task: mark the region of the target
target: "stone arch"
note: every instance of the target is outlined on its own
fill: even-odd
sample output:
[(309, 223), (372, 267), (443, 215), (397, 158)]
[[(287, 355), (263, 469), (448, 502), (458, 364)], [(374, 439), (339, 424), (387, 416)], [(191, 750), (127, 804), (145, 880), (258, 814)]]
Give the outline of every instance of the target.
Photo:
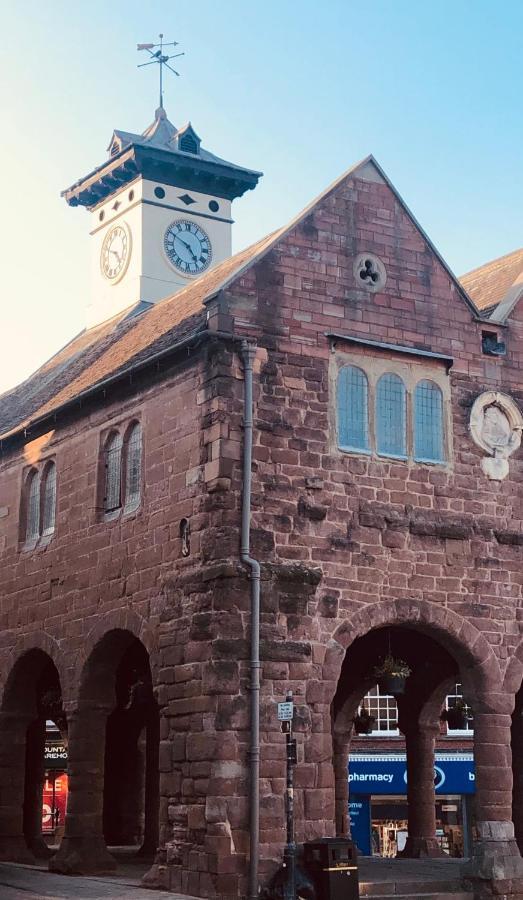
[(153, 677), (157, 666), (157, 655), (158, 651), (156, 634), (146, 621), (132, 609), (125, 608), (113, 611), (101, 617), (92, 628), (83, 642), (82, 648), (77, 660), (75, 683), (79, 692), (87, 664), (96, 648), (104, 638), (112, 632), (119, 632), (131, 634), (142, 643), (148, 653)]
[[(76, 665), (76, 698), (71, 714), (71, 735), (69, 745), (69, 791), (65, 833), (60, 849), (50, 864), (53, 871), (68, 873), (108, 872), (114, 868), (115, 861), (105, 846), (107, 836), (121, 835), (122, 821), (132, 819), (133, 833), (143, 834), (144, 846), (150, 841), (157, 846), (159, 811), (158, 762), (160, 717), (153, 689), (153, 661), (158, 653), (153, 632), (143, 618), (131, 609), (120, 609), (100, 618), (88, 634)], [(145, 779), (144, 790), (129, 792), (129, 784), (138, 784), (134, 776)], [(132, 836), (129, 840), (111, 839), (108, 843), (120, 845), (135, 842)], [(148, 734), (144, 744), (141, 735)]]
[(50, 852), (42, 837), (42, 795), (45, 773), (44, 757), (47, 719), (53, 719), (64, 735), (67, 728), (62, 702), (62, 680), (65, 670), (64, 660), (56, 642), (47, 632), (24, 636), (15, 645), (8, 658), (9, 666), (3, 687), (0, 706), (0, 728), (2, 735), (0, 750), (0, 791), (2, 795), (2, 808), (0, 812), (0, 858), (34, 862), (34, 857), (47, 858)]
[(3, 672), (3, 678), (0, 684), (0, 709), (2, 708), (9, 688), (13, 681), (15, 671), (25, 655), (33, 651), (40, 651), (50, 659), (56, 668), (62, 689), (65, 695), (66, 687), (69, 682), (65, 657), (61, 650), (57, 641), (46, 632), (42, 631), (20, 637), (12, 648), (7, 659)]
[(504, 676), (502, 689), (504, 693), (515, 694), (519, 691), (523, 683), (523, 641), (521, 641), (508, 663)]
[(448, 647), (463, 671), (469, 692), (480, 693), (499, 690), (502, 678), (499, 663), (492, 647), (482, 633), (471, 623), (453, 611), (426, 600), (400, 600), (382, 601), (365, 606), (338, 627), (328, 645), (325, 660), (325, 675), (330, 679), (337, 681), (347, 649), (356, 639), (376, 629), (394, 625), (401, 625), (422, 631), (436, 639), (440, 638)]

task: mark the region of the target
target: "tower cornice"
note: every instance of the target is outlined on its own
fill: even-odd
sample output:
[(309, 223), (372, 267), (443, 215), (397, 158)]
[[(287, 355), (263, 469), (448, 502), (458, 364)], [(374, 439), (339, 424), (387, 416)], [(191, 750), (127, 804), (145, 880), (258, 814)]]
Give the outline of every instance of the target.
[(207, 153), (201, 156), (176, 149), (160, 147), (144, 142), (134, 142), (123, 148), (108, 160), (61, 193), (70, 206), (84, 206), (91, 209), (140, 175), (144, 178), (175, 186), (206, 192), (231, 200), (241, 196), (247, 191), (255, 188), (263, 173), (238, 166)]

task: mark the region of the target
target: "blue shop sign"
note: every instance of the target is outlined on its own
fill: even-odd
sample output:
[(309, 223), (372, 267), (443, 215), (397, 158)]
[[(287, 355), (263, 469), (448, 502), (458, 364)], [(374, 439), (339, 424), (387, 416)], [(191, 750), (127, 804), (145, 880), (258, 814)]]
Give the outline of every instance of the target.
[[(351, 754), (349, 758), (348, 775), (350, 795), (406, 795), (407, 789), (406, 754), (386, 754)], [(475, 789), (475, 774), (473, 753), (436, 753), (434, 770), (435, 794), (473, 794)]]

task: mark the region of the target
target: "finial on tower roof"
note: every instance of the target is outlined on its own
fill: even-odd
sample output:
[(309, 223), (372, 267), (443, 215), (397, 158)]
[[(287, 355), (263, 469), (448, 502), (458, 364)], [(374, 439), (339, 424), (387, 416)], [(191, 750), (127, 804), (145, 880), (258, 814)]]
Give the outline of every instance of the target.
[(178, 46), (178, 42), (175, 41), (163, 44), (163, 39), (164, 35), (159, 33), (160, 43), (156, 44), (150, 43), (137, 44), (137, 51), (146, 50), (152, 58), (147, 62), (143, 64), (139, 64), (138, 67), (148, 66), (152, 64), (159, 64), (159, 107), (156, 113), (156, 118), (160, 118), (159, 111), (163, 109), (163, 68), (164, 66), (177, 76), (181, 74), (169, 65), (169, 61), (173, 59), (184, 55), (184, 52), (168, 55), (164, 53), (164, 48)]

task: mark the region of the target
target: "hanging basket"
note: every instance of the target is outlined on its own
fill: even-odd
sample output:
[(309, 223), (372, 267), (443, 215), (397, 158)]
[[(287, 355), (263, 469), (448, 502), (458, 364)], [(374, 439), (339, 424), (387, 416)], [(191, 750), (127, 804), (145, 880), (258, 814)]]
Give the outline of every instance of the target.
[(403, 660), (395, 658), (389, 653), (373, 671), (374, 678), (375, 677), (380, 689), (383, 693), (395, 696), (402, 695), (405, 693), (406, 682), (411, 673), (411, 669), (407, 663)]
[(368, 714), (368, 712), (364, 709), (353, 718), (353, 723), (356, 734), (363, 735), (371, 734), (374, 728), (375, 717)]
[(394, 696), (403, 695), (405, 692), (407, 678), (405, 676), (396, 674), (390, 674), (386, 675), (384, 674), (378, 679), (378, 683), (381, 693), (388, 694)]
[(465, 706), (459, 706), (451, 707), (443, 712), (441, 719), (446, 722), (449, 729), (454, 730), (465, 730), (469, 719)]

